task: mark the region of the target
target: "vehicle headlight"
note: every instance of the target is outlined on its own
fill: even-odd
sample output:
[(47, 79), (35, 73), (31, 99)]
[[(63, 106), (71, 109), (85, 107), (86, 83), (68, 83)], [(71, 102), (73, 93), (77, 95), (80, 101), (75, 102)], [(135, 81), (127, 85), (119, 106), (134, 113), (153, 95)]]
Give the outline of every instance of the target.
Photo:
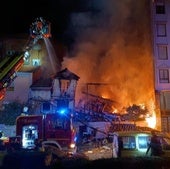
[(70, 148), (75, 148), (75, 143), (71, 143), (70, 146)]

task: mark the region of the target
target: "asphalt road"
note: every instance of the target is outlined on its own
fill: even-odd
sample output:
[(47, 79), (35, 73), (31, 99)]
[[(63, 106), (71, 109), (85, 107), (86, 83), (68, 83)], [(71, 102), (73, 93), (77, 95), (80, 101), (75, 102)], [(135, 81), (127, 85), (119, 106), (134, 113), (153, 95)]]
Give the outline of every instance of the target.
[[(168, 157), (167, 159), (155, 157), (148, 157), (127, 157), (125, 158), (117, 158), (105, 159), (88, 161), (79, 159), (77, 160), (73, 158), (74, 159), (65, 159), (56, 164), (58, 165), (53, 167), (55, 168), (72, 169), (78, 169), (83, 168), (85, 169), (94, 168), (121, 169), (119, 168), (125, 169), (129, 168), (134, 169), (170, 169), (170, 160)], [(14, 153), (10, 153), (6, 155), (3, 161), (3, 163), (0, 169), (53, 169), (45, 162), (48, 162), (47, 154), (40, 152), (16, 152)]]
[(46, 163), (47, 154), (40, 152), (15, 152), (13, 153), (9, 153), (5, 155), (1, 162), (1, 166), (0, 169), (47, 169), (49, 167)]

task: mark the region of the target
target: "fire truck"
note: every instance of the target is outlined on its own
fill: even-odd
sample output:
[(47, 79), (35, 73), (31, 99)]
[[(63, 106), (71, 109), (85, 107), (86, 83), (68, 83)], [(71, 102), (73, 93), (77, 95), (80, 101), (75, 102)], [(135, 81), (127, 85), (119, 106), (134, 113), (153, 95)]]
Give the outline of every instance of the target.
[(26, 49), (21, 52), (15, 52), (11, 55), (8, 55), (3, 58), (0, 63), (0, 100), (2, 100), (4, 98), (7, 86), (8, 88), (12, 82), (17, 76), (17, 72), (22, 66), (25, 60), (27, 60), (29, 56), (29, 50), (36, 44), (39, 39), (47, 38), (51, 37), (51, 35), (50, 31), (51, 31), (50, 27), (50, 23), (41, 17), (37, 18), (36, 19), (31, 25), (30, 28), (30, 37), (28, 42), (25, 48)]
[[(74, 99), (76, 82), (79, 77), (73, 74), (68, 70), (66, 69), (58, 73), (54, 83), (54, 88), (56, 92), (53, 93), (53, 101), (51, 101), (55, 103), (49, 103), (52, 104), (54, 108), (54, 112), (50, 111), (47, 113), (38, 114), (30, 115), (22, 115), (16, 118), (16, 136), (9, 138), (9, 143), (7, 146), (11, 147), (11, 142), (15, 141), (20, 142), (22, 148), (27, 150), (36, 148), (36, 141), (41, 142), (44, 146), (49, 147), (53, 144), (57, 145), (60, 150), (69, 154), (76, 152), (76, 131), (72, 124), (73, 114), (71, 110), (74, 104)], [(47, 38), (51, 37), (50, 28), (50, 23), (46, 21), (41, 17), (35, 19), (35, 21), (31, 24), (30, 29), (30, 40), (24, 51), (20, 53), (15, 53), (14, 55), (5, 57), (3, 61), (0, 64), (0, 100), (2, 100), (5, 94), (6, 89), (11, 83), (15, 78), (17, 76), (16, 72), (20, 69), (24, 62), (29, 56), (27, 52), (36, 44), (39, 39)], [(64, 106), (68, 108), (64, 109), (59, 109)], [(34, 103), (37, 102), (33, 99)], [(66, 83), (68, 85), (66, 88)], [(70, 76), (67, 75), (70, 74)]]
[(54, 114), (34, 115), (23, 115), (19, 116), (16, 120), (16, 136), (20, 138), (21, 140), (22, 148), (25, 149), (34, 149), (36, 145), (35, 142), (37, 140), (42, 143), (45, 142), (49, 145), (50, 143), (52, 146), (52, 143), (57, 145), (57, 149), (58, 148), (64, 152), (71, 154), (72, 154), (77, 151), (76, 150), (76, 131), (73, 125), (72, 119), (72, 115), (68, 112), (65, 112), (61, 111)]

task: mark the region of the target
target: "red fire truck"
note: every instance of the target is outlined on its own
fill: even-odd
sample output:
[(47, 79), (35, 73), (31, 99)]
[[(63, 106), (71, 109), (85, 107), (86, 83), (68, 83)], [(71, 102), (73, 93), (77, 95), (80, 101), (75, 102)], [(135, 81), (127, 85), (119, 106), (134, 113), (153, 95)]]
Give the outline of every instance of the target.
[(52, 141), (56, 143), (61, 150), (70, 154), (76, 152), (76, 133), (72, 123), (72, 116), (69, 114), (56, 113), (56, 114), (35, 115), (29, 115), (19, 116), (16, 120), (16, 136), (21, 138), (21, 140), (22, 148), (27, 149), (34, 149), (35, 147), (35, 140), (37, 140), (41, 142), (46, 141), (47, 143), (47, 141), (51, 142)]

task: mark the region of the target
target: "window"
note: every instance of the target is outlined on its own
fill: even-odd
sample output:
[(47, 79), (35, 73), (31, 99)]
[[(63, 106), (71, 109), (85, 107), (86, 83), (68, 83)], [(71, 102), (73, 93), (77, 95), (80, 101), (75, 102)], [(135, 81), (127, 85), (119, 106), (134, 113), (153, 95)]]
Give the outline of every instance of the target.
[(22, 127), (22, 144), (23, 148), (30, 148), (30, 149), (34, 148), (35, 144), (34, 146), (34, 140), (38, 138), (38, 125), (36, 124), (32, 125), (26, 125)]
[(140, 136), (139, 135), (138, 140), (139, 149), (147, 149), (148, 148), (149, 138), (148, 136)]
[(46, 111), (50, 111), (50, 103), (46, 102), (44, 103), (43, 104), (43, 111), (45, 112)]
[(166, 35), (166, 24), (164, 23), (158, 23), (156, 24), (157, 32), (157, 36), (160, 37), (165, 37)]
[(160, 69), (159, 72), (159, 79), (160, 83), (169, 83), (169, 70), (167, 69)]
[(133, 136), (124, 136), (122, 137), (123, 145), (123, 149), (135, 149), (136, 147), (135, 137)]
[(13, 56), (15, 53), (15, 51), (13, 50), (9, 50), (5, 53), (9, 56)]
[(157, 2), (156, 5), (156, 14), (165, 14), (165, 6), (164, 2)]
[(168, 56), (167, 45), (158, 45), (158, 59), (163, 60), (167, 60), (168, 58)]
[(40, 59), (33, 59), (32, 62), (33, 66), (40, 66)]
[(61, 91), (63, 96), (66, 95), (68, 88), (70, 84), (70, 80), (63, 79), (65, 80), (62, 79), (60, 80), (61, 84), (60, 82), (61, 87)]

